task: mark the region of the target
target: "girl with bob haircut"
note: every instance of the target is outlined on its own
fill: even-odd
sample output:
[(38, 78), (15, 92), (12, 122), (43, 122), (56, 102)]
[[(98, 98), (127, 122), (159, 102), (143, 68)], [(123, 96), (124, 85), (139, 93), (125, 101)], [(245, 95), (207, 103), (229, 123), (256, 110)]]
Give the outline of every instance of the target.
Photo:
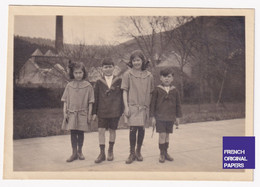
[(85, 158), (82, 152), (82, 148), (84, 140), (84, 131), (87, 131), (89, 127), (88, 126), (90, 123), (92, 111), (92, 106), (94, 102), (94, 92), (91, 84), (87, 81), (85, 79), (87, 75), (85, 65), (81, 62), (69, 62), (69, 76), (71, 80), (67, 85), (61, 99), (64, 103), (63, 111), (64, 115), (64, 119), (62, 125), (62, 130), (66, 130), (70, 131), (71, 136), (72, 154), (67, 160), (67, 162), (71, 162), (77, 159), (84, 160)]
[[(130, 155), (126, 161), (126, 165), (132, 163), (135, 159), (138, 161), (143, 161), (143, 158), (141, 154), (141, 148), (143, 141), (145, 133), (145, 129), (144, 128), (148, 121), (149, 117), (149, 109), (151, 93), (154, 87), (153, 82), (153, 77), (151, 73), (146, 70), (148, 63), (145, 58), (144, 54), (139, 50), (137, 50), (133, 52), (132, 51), (128, 65), (131, 68), (123, 74), (121, 89), (123, 89), (123, 100), (125, 109), (124, 114), (127, 118), (127, 122), (130, 128), (129, 138), (130, 144)], [(137, 143), (136, 151), (135, 149)]]

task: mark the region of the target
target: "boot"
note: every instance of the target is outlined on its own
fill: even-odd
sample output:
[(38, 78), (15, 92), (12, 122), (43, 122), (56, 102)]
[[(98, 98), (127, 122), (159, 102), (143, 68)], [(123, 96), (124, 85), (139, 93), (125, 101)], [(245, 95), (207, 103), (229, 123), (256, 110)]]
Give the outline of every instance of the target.
[(65, 160), (68, 162), (71, 162), (78, 159), (77, 150), (76, 146), (74, 149), (73, 147), (73, 152), (69, 159)]
[(136, 154), (135, 153), (137, 161), (143, 161), (143, 158), (141, 154), (141, 145), (137, 145)]
[(159, 161), (160, 163), (164, 163), (165, 161), (165, 144), (159, 144), (160, 154)]
[(166, 142), (165, 145), (165, 159), (169, 161), (173, 161), (174, 159), (168, 154), (167, 150), (169, 146), (169, 142)]
[(78, 159), (77, 148), (74, 148), (73, 151), (72, 156), (71, 154), (70, 158), (67, 159), (67, 162), (71, 162)]
[(85, 158), (82, 152), (82, 146), (79, 146), (78, 149), (78, 156), (79, 160), (85, 160)]
[(72, 151), (73, 151), (71, 156), (65, 161), (70, 162), (71, 162), (78, 159), (77, 150), (77, 136), (73, 131), (71, 134), (71, 139)]
[(114, 142), (109, 142), (108, 156), (107, 159), (108, 161), (112, 161), (114, 159), (113, 150)]
[(135, 153), (135, 146), (131, 146), (130, 149), (130, 154), (128, 158), (125, 162), (127, 164), (131, 164), (135, 159), (136, 158)]
[(95, 159), (95, 163), (101, 163), (101, 162), (106, 160), (105, 149), (105, 145), (100, 145), (100, 153), (96, 160)]

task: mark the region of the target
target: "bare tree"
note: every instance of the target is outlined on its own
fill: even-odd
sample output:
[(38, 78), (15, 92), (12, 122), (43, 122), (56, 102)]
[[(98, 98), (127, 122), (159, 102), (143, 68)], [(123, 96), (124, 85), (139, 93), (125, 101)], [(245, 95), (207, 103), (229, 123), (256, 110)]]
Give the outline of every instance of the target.
[(179, 65), (180, 70), (181, 74), (180, 85), (181, 85), (180, 92), (181, 98), (183, 98), (184, 92), (184, 85), (183, 81), (184, 69), (185, 66), (190, 63), (191, 56), (193, 55), (193, 52), (196, 41), (196, 33), (193, 27), (193, 24), (188, 23), (191, 22), (194, 18), (195, 17), (190, 17), (183, 16), (179, 17), (176, 17), (175, 21), (175, 25), (176, 29), (172, 29), (164, 33), (168, 41), (170, 41), (169, 44), (171, 45), (172, 53), (176, 58)]
[(126, 36), (134, 39), (140, 50), (142, 50), (151, 62), (152, 69), (160, 62), (162, 57), (166, 52), (171, 42), (172, 41), (165, 37), (165, 32), (175, 28), (175, 17), (155, 16), (133, 16), (129, 17), (121, 17), (120, 31), (123, 36)]

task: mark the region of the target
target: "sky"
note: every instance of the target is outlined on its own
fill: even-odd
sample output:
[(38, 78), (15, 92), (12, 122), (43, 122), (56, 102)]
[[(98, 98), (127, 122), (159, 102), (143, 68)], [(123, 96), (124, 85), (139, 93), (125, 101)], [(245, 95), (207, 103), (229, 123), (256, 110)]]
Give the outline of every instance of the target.
[[(91, 45), (92, 44), (96, 45), (107, 44), (117, 44), (128, 40), (130, 38), (124, 38), (118, 34), (118, 22), (121, 17), (97, 16), (90, 16), (86, 17), (80, 16), (63, 16), (63, 28), (64, 42), (67, 43), (78, 44), (82, 43)], [(16, 16), (14, 26), (14, 34), (16, 35), (32, 37), (38, 37), (55, 40), (55, 16)]]

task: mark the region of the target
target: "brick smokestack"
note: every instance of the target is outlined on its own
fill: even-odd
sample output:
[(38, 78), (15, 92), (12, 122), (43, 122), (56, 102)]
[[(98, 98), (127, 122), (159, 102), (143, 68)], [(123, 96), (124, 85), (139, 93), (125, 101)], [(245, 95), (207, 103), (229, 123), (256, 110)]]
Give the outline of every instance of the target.
[(56, 16), (56, 31), (55, 46), (57, 53), (58, 53), (63, 50), (63, 16)]

